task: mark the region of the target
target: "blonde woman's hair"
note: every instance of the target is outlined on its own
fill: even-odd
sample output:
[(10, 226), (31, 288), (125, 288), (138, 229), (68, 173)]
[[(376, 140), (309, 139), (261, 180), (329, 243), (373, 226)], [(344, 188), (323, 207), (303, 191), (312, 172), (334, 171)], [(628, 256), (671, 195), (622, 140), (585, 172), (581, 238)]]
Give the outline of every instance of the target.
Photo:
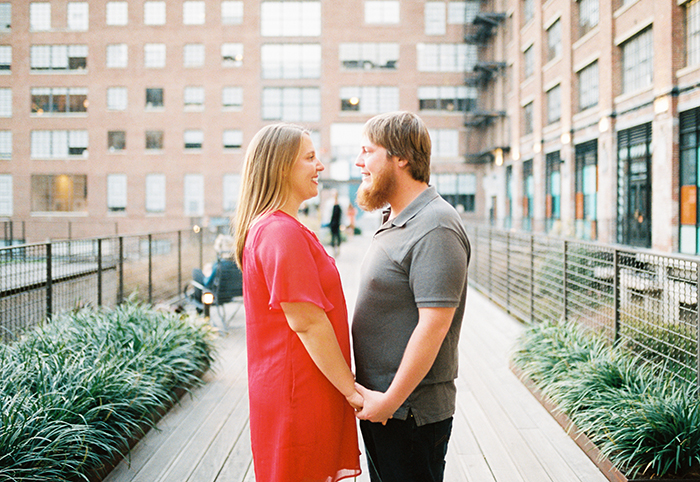
[(289, 193), (288, 175), (300, 152), (303, 135), (309, 132), (302, 127), (291, 124), (274, 124), (263, 127), (252, 139), (247, 149), (244, 162), (238, 205), (233, 224), (233, 230), (235, 238), (235, 259), (239, 267), (243, 270), (243, 251), (248, 233), (252, 225), (258, 217), (281, 208), (288, 199)]

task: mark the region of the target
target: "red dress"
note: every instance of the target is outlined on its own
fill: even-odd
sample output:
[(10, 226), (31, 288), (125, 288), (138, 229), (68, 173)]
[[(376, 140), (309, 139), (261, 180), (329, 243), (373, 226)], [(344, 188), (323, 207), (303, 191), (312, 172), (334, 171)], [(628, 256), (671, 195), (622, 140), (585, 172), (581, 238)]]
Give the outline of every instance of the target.
[(327, 253), (315, 235), (297, 220), (279, 210), (268, 215), (253, 225), (248, 234), (243, 254), (244, 296), (246, 323), (251, 436), (256, 482), (329, 482), (360, 475), (358, 439), (354, 412), (346, 400), (318, 369), (298, 337), (290, 328), (280, 306), (280, 302), (311, 302), (322, 308), (330, 319), (346, 362), (350, 365), (350, 347), (346, 305), (339, 274), (334, 261)]

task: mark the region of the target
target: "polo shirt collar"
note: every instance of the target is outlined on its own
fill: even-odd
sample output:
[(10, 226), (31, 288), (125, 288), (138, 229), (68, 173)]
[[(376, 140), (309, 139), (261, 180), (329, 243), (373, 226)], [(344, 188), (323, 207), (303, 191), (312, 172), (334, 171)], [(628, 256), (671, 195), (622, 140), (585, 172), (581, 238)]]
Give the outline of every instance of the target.
[[(415, 216), (428, 204), (438, 196), (437, 190), (434, 186), (430, 186), (420, 194), (403, 210), (396, 217), (391, 220), (391, 226), (402, 227), (411, 219)], [(383, 213), (383, 224), (385, 224), (390, 214), (390, 209), (386, 209)]]

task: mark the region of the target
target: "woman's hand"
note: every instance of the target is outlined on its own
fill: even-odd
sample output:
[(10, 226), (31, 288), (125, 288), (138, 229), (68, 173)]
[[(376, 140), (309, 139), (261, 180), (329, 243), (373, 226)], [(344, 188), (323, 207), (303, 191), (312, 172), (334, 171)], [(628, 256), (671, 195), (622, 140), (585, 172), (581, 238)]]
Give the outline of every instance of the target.
[(345, 398), (355, 411), (358, 412), (362, 410), (364, 404), (364, 400), (362, 396), (356, 389), (353, 393)]

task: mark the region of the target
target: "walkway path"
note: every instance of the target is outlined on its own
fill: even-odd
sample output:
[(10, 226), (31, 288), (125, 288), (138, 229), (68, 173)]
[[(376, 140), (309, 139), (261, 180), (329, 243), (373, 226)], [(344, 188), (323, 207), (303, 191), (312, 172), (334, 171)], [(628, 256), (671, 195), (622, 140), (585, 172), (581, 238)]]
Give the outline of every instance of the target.
[[(520, 323), (511, 318), (472, 288), (469, 293), (460, 346), (460, 375), (458, 379), (458, 405), (447, 460), (445, 482), (607, 482), (605, 477), (511, 372), (508, 367), (508, 354), (522, 328)], [(220, 351), (214, 370), (206, 374), (204, 386), (185, 398), (160, 421), (157, 429), (149, 432), (107, 478), (104, 482), (250, 482), (254, 481), (248, 426), (245, 357), (244, 310), (239, 310), (227, 335), (219, 339)], [(364, 235), (353, 238), (343, 246), (338, 261), (351, 313), (358, 285), (358, 268), (371, 236)], [(369, 482), (365, 469), (357, 482)]]

